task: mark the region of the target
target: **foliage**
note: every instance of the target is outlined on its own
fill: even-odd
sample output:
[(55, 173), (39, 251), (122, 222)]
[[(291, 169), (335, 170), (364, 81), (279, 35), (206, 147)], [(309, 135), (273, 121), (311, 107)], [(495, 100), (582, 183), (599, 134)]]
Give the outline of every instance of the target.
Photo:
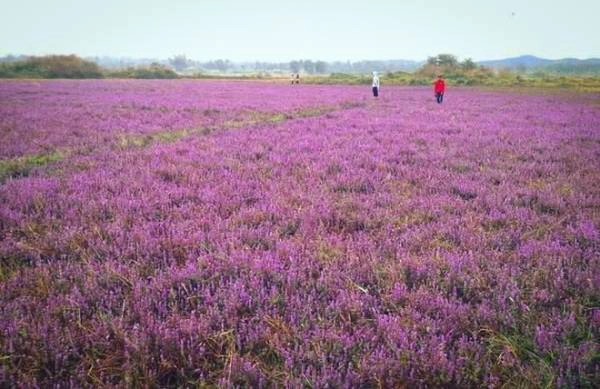
[(107, 77), (112, 78), (168, 79), (177, 78), (178, 76), (174, 71), (163, 65), (154, 63), (146, 67), (135, 67), (114, 71), (108, 71), (101, 68), (93, 62), (84, 60), (74, 55), (65, 56), (59, 55), (51, 55), (53, 56), (35, 57), (29, 57), (25, 59), (11, 62), (0, 63), (0, 78), (63, 78), (76, 79), (99, 78)]
[(451, 68), (455, 68), (459, 66), (459, 62), (457, 57), (451, 54), (440, 54), (433, 57), (428, 58), (426, 63), (427, 65), (443, 67)]
[[(0, 155), (6, 160), (18, 158), (37, 167), (26, 174), (14, 174), (0, 186), (0, 387), (542, 387), (593, 388), (599, 380), (600, 277), (600, 170), (597, 95), (569, 93), (564, 95), (454, 88), (444, 105), (435, 104), (429, 87), (386, 87), (378, 101), (362, 86), (292, 86), (282, 83), (181, 80), (53, 80), (45, 81), (3, 81), (0, 85)], [(50, 158), (52, 149), (68, 150), (59, 162)]]
[(103, 78), (102, 70), (98, 65), (93, 62), (84, 60), (74, 55), (52, 55), (41, 57), (28, 57), (27, 59), (4, 63), (0, 63), (0, 78), (68, 78), (72, 79), (95, 78)]
[(148, 79), (173, 79), (178, 78), (178, 75), (171, 69), (163, 65), (154, 63), (147, 67), (132, 67), (125, 69), (109, 72), (105, 75), (110, 78), (125, 78)]
[(6, 180), (5, 179), (23, 177), (29, 175), (33, 169), (54, 162), (61, 160), (64, 157), (58, 152), (52, 152), (50, 153), (46, 153), (30, 155), (11, 159), (0, 160), (0, 184)]
[[(472, 59), (468, 58), (461, 62), (454, 56), (448, 53), (429, 58), (426, 63), (414, 72), (386, 72), (381, 77), (382, 85), (402, 85), (423, 86), (430, 85), (437, 76), (442, 74), (449, 85), (456, 86), (524, 87), (548, 88), (565, 88), (591, 92), (600, 91), (600, 77), (595, 76), (558, 74), (547, 71), (539, 71), (532, 73), (524, 73), (507, 69), (495, 70), (482, 66), (477, 65)], [(368, 84), (372, 80), (369, 75), (334, 73), (328, 76), (315, 76), (307, 78), (305, 82), (321, 84)]]

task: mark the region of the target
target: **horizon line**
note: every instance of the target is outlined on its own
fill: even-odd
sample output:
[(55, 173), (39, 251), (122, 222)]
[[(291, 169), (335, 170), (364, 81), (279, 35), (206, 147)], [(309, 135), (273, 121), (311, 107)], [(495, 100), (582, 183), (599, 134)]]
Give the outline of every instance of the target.
[(408, 61), (417, 63), (426, 62), (428, 58), (443, 54), (448, 54), (453, 55), (457, 58), (463, 60), (470, 59), (476, 62), (484, 62), (497, 61), (527, 57), (534, 57), (538, 59), (558, 61), (559, 60), (575, 59), (583, 61), (588, 60), (600, 59), (600, 55), (585, 57), (568, 56), (551, 58), (528, 53), (514, 56), (510, 56), (495, 58), (477, 59), (467, 56), (460, 56), (447, 52), (430, 55), (423, 59), (401, 58), (386, 58), (340, 59), (328, 59), (305, 57), (299, 57), (292, 59), (283, 60), (249, 59), (234, 59), (225, 57), (205, 59), (197, 59), (184, 53), (175, 53), (167, 57), (157, 56), (139, 56), (121, 55), (103, 54), (85, 55), (72, 52), (67, 53), (63, 52), (52, 52), (48, 53), (28, 54), (18, 53), (20, 54), (11, 53), (0, 53), (0, 57), (7, 57), (11, 56), (18, 57), (36, 57), (58, 55), (74, 55), (83, 58), (108, 58), (119, 59), (142, 60), (167, 60), (173, 57), (181, 55), (192, 61), (203, 62), (222, 60), (227, 60), (236, 63), (254, 62), (281, 63), (296, 61), (348, 62), (383, 61)]

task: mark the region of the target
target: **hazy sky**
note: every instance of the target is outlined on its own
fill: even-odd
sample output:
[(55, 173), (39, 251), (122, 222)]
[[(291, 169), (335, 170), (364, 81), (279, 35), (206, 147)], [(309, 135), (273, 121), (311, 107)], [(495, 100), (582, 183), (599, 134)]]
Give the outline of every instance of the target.
[(478, 60), (530, 54), (551, 58), (600, 56), (600, 0), (555, 1), (551, 0), (508, 0), (502, 1), (468, 0), (384, 1), (322, 0), (302, 0), (294, 2), (269, 0), (107, 0), (98, 1), (78, 0), (0, 0), (0, 55), (21, 53), (25, 54), (74, 53), (85, 56), (99, 55), (166, 58), (175, 54), (185, 54), (190, 58), (202, 60), (215, 59), (285, 61), (298, 58), (334, 60), (387, 59), (424, 59), (428, 56), (446, 52)]

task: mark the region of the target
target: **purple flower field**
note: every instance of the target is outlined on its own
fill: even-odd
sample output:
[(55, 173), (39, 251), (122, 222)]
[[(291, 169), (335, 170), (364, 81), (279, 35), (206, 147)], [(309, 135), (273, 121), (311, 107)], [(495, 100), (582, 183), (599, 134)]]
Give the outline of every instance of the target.
[(189, 129), (220, 124), (229, 119), (250, 117), (253, 113), (272, 113), (297, 111), (316, 106), (333, 106), (366, 97), (361, 89), (350, 87), (329, 88), (325, 87), (299, 88), (290, 91), (288, 86), (259, 83), (231, 83), (220, 81), (205, 82), (193, 81), (138, 81), (132, 80), (62, 81), (25, 82), (21, 81), (3, 82), (0, 91), (0, 132), (3, 143), (0, 153), (0, 158), (15, 157), (62, 147), (94, 148), (114, 140), (116, 136), (126, 134), (145, 134), (166, 130)]
[[(600, 377), (600, 95), (516, 93), (450, 88), (443, 105), (437, 105), (429, 88), (384, 87), (379, 101), (371, 98), (368, 86), (294, 86), (253, 82), (152, 81), (0, 82), (0, 156), (3, 161), (56, 150), (68, 150), (64, 157), (2, 181), (0, 191), (0, 387), (99, 386), (350, 387), (596, 387)], [(122, 135), (176, 132), (206, 126), (212, 131), (183, 133), (179, 139), (113, 147)]]

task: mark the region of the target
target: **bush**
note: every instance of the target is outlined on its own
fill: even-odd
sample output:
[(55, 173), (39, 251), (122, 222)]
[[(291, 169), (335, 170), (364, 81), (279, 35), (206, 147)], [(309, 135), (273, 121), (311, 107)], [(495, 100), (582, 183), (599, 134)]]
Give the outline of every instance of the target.
[(22, 61), (0, 64), (0, 77), (5, 78), (65, 78), (70, 79), (99, 78), (103, 77), (102, 69), (96, 63), (82, 59), (74, 55), (50, 55), (52, 56), (30, 57)]
[(114, 78), (125, 78), (148, 79), (173, 79), (178, 78), (178, 74), (166, 66), (155, 63), (147, 67), (138, 67), (134, 68), (132, 67), (107, 73), (107, 77)]
[(147, 67), (128, 68), (111, 72), (107, 72), (94, 62), (88, 61), (73, 55), (51, 55), (53, 56), (32, 57), (19, 61), (4, 63), (0, 63), (0, 78), (40, 78), (93, 79), (102, 78), (106, 76), (114, 78), (164, 79), (172, 79), (179, 77), (171, 68), (155, 63)]

